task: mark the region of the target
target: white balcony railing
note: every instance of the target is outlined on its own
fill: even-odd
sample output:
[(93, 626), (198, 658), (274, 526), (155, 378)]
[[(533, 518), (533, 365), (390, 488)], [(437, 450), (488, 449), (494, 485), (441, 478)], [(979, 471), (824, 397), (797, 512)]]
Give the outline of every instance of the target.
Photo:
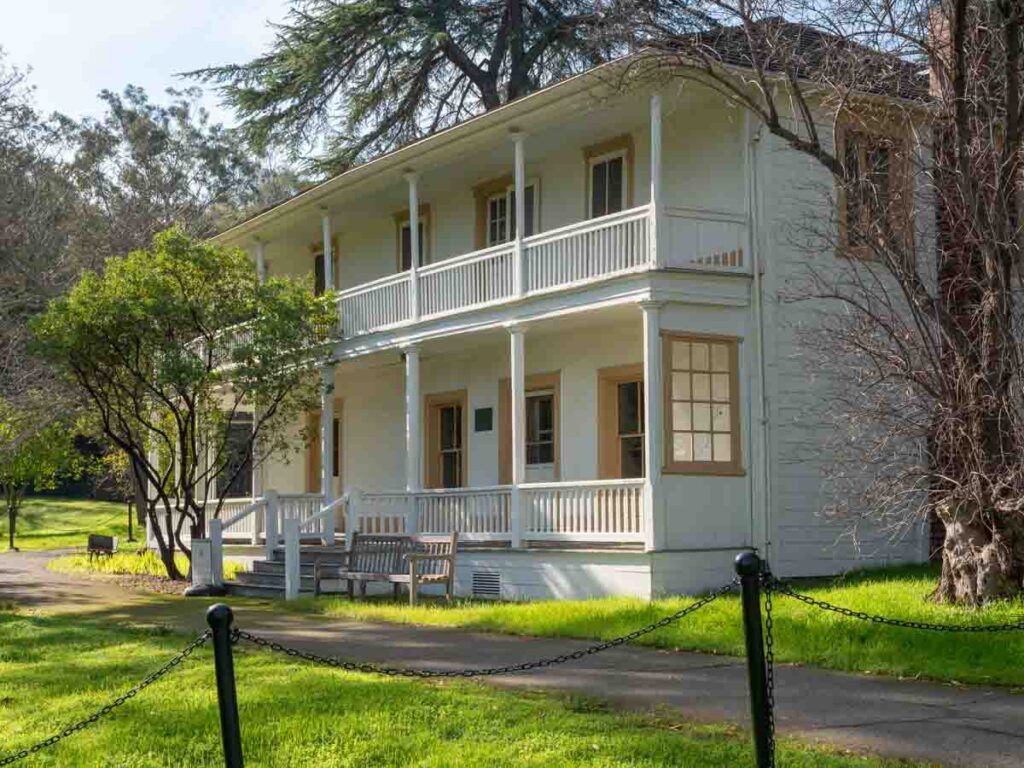
[(515, 249), (513, 244), (507, 243), (426, 266), (419, 270), (419, 286), (422, 317), (430, 317), (487, 305), (509, 299), (514, 296), (514, 263)]
[(524, 242), (527, 293), (537, 293), (631, 271), (648, 266), (651, 259), (649, 240), (650, 217), (648, 205), (574, 224), (527, 238)]
[(380, 330), (411, 320), (411, 298), (409, 274), (404, 272), (395, 275), (391, 275), (340, 293), (338, 298), (340, 319), (343, 335), (350, 336)]

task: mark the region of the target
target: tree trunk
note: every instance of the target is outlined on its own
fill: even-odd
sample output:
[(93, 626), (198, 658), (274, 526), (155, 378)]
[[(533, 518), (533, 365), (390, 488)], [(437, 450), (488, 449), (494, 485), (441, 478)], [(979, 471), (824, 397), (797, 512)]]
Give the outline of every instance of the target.
[(991, 600), (1019, 596), (1024, 584), (1024, 532), (1021, 525), (1012, 518), (1010, 525), (1003, 525), (1007, 521), (968, 504), (940, 506), (939, 515), (946, 527), (940, 582), (934, 596), (940, 601), (959, 604), (980, 605)]
[(9, 549), (13, 551), (17, 551), (15, 544), (15, 529), (17, 514), (17, 510), (15, 506), (8, 504), (9, 545)]

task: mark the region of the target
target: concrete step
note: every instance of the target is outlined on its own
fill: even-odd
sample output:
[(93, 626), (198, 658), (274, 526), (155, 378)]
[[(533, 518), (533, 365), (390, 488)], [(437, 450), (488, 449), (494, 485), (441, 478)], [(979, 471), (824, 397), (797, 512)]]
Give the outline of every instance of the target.
[[(236, 574), (235, 582), (239, 584), (254, 586), (264, 586), (284, 589), (284, 574), (262, 573), (247, 571)], [(313, 575), (300, 575), (300, 590), (307, 590), (312, 592), (313, 588)]]
[[(229, 595), (283, 599), (284, 595), (283, 581), (280, 586), (273, 586), (241, 583), (236, 581), (226, 581), (225, 586)], [(312, 588), (308, 589), (300, 589), (300, 596), (312, 596)]]
[[(279, 575), (283, 577), (285, 566), (284, 561), (273, 561), (257, 560), (252, 563), (251, 572), (258, 573)], [(302, 562), (300, 565), (300, 573), (305, 576), (313, 576), (315, 567), (313, 562)]]

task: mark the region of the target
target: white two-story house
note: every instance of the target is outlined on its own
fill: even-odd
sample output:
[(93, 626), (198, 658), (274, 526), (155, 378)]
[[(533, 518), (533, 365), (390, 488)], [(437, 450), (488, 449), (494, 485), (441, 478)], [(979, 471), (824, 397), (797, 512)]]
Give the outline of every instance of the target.
[[(345, 531), (460, 533), (456, 592), (512, 598), (658, 594), (696, 591), (728, 580), (736, 552), (753, 547), (783, 576), (830, 574), (864, 563), (918, 560), (926, 556), (924, 532), (858, 549), (842, 537), (843, 526), (820, 516), (827, 435), (804, 421), (807, 402), (826, 396), (794, 339), (800, 311), (779, 301), (779, 292), (810, 257), (781, 233), (806, 202), (807, 179), (829, 182), (820, 166), (774, 139), (746, 112), (694, 79), (609, 77), (615, 65), (563, 82), (354, 168), (220, 234), (215, 241), (250, 251), (260, 275), (315, 274), (316, 287), (338, 290), (338, 340), (323, 375), (323, 408), (307, 417), (314, 436), (299, 459), (267, 461), (241, 495), (276, 493), (280, 507), (306, 519), (329, 506), (316, 525), (324, 542), (340, 546)], [(838, 257), (830, 250), (814, 257), (819, 267)]]

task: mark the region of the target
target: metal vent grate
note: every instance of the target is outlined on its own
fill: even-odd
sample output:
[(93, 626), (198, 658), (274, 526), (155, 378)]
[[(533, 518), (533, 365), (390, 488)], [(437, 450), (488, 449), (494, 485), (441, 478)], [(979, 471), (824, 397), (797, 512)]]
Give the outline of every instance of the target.
[(491, 598), (498, 598), (501, 594), (501, 577), (499, 572), (473, 571), (472, 576), (472, 593), (474, 597)]

